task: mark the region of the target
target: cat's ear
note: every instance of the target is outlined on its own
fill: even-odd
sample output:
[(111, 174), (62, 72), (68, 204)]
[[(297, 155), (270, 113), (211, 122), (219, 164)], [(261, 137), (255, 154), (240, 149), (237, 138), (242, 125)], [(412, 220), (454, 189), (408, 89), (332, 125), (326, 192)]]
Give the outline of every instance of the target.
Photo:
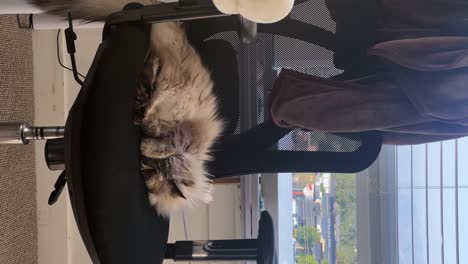
[(187, 199), (180, 189), (174, 181), (171, 181), (171, 182), (173, 193), (174, 194), (184, 199)]
[(156, 159), (147, 157), (141, 154), (140, 161), (143, 167), (147, 169), (158, 170), (160, 171), (161, 169), (161, 160)]

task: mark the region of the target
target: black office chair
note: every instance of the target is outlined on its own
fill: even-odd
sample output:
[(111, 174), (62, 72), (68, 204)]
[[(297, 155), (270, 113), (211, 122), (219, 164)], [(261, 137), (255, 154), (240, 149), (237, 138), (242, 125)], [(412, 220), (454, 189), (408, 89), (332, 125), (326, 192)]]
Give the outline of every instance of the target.
[[(46, 145), (46, 159), (50, 168), (56, 170), (65, 169), (56, 185), (58, 194), (64, 180), (68, 185), (69, 195), (76, 221), (85, 245), (94, 263), (161, 263), (165, 257), (180, 260), (255, 260), (259, 263), (275, 263), (274, 237), (272, 219), (265, 211), (260, 218), (260, 231), (258, 240), (188, 241), (167, 245), (169, 221), (159, 216), (149, 204), (145, 185), (140, 171), (139, 130), (133, 123), (136, 84), (143, 68), (143, 62), (149, 45), (149, 22), (199, 18), (221, 15), (204, 0), (197, 7), (197, 1), (191, 1), (194, 6), (181, 6), (174, 3), (142, 8), (137, 5), (128, 6), (128, 10), (117, 13), (110, 17), (105, 26), (102, 43), (97, 50), (94, 60), (79, 94), (70, 111), (65, 128), (45, 128), (5, 126), (0, 131), (0, 139), (25, 142), (31, 139), (50, 138)], [(275, 41), (277, 31), (288, 35), (280, 22), (277, 29), (272, 25), (259, 28), (257, 37), (253, 39), (251, 23), (246, 29), (244, 22), (234, 15), (221, 18), (209, 18), (187, 22), (187, 31), (192, 43), (199, 51), (206, 65), (212, 70), (215, 88), (221, 103), (221, 113), (228, 123), (227, 131), (215, 148), (214, 159), (209, 165), (210, 172), (216, 177), (227, 177), (252, 173), (281, 172), (356, 172), (365, 169), (375, 160), (381, 147), (379, 135), (373, 132), (335, 135), (319, 132), (286, 129), (278, 127), (268, 119), (267, 97), (276, 76), (276, 57), (281, 48)]]
[[(237, 36), (239, 25), (234, 17), (221, 17), (191, 21), (186, 26), (190, 40), (202, 56), (207, 66), (212, 70), (216, 91), (221, 101), (221, 112), (229, 121), (227, 130), (234, 134), (224, 137), (217, 149), (216, 158), (211, 164), (212, 173), (217, 177), (240, 175), (248, 173), (277, 172), (334, 172), (349, 173), (361, 171), (369, 166), (375, 159), (380, 149), (380, 136), (378, 132), (372, 131), (360, 133), (334, 134), (316, 131), (292, 130), (278, 127), (270, 120), (268, 102), (268, 96), (280, 69), (286, 67), (298, 71), (323, 77), (340, 79), (358, 77), (354, 71), (342, 71), (336, 67), (334, 52), (337, 48), (337, 36), (326, 27), (331, 28), (333, 23), (328, 12), (319, 15), (313, 10), (320, 9), (326, 11), (325, 2), (309, 1), (297, 1), (290, 17), (273, 24), (257, 25), (257, 37), (248, 44), (243, 43)], [(314, 12), (321, 17), (313, 17)]]

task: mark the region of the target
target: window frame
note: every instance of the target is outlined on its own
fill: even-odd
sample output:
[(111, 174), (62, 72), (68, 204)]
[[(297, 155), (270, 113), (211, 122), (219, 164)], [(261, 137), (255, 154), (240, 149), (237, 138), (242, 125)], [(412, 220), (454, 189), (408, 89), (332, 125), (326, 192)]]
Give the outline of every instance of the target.
[[(356, 174), (356, 199), (357, 263), (367, 264), (378, 263), (398, 263), (398, 224), (397, 175), (396, 146), (384, 146), (378, 158), (368, 169)], [(245, 238), (255, 238), (258, 232), (258, 220), (260, 213), (259, 199), (260, 191), (260, 177), (262, 177), (262, 187), (269, 192), (263, 194), (265, 208), (272, 215), (275, 225), (275, 244), (277, 248), (279, 263), (291, 263), (286, 261), (293, 253), (292, 243), (288, 246), (284, 247), (287, 236), (292, 236), (292, 224), (284, 225), (286, 214), (292, 215), (292, 173), (288, 174), (259, 174), (242, 177), (241, 182), (241, 192), (243, 220), (243, 234)]]

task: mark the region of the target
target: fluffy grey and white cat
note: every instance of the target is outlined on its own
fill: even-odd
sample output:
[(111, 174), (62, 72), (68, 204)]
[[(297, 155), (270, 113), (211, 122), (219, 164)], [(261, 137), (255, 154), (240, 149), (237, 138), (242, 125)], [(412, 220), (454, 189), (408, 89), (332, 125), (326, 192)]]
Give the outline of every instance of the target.
[[(137, 90), (136, 114), (135, 122), (141, 126), (143, 135), (141, 146), (142, 162), (145, 168), (144, 173), (150, 201), (161, 215), (168, 216), (187, 205), (211, 201), (211, 192), (212, 184), (204, 164), (210, 159), (210, 149), (222, 131), (222, 121), (217, 115), (217, 100), (213, 93), (213, 85), (210, 74), (203, 64), (198, 54), (189, 43), (181, 24), (177, 22), (155, 24), (152, 26), (150, 50), (146, 60), (145, 68)], [(53, 14), (65, 17), (70, 11), (74, 18), (96, 21), (103, 20), (111, 13), (121, 10), (127, 4), (136, 1), (128, 0), (29, 0), (34, 4)], [(154, 4), (158, 1), (146, 0), (136, 0), (143, 4)]]

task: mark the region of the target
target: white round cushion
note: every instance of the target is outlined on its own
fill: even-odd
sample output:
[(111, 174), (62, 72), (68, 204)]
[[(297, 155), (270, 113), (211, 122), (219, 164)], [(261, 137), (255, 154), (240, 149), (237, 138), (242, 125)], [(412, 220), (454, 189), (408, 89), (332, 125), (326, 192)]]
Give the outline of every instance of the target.
[(258, 23), (273, 23), (278, 21), (284, 18), (289, 14), (292, 9), (294, 4), (294, 0), (213, 0), (213, 2), (220, 12), (227, 14), (239, 14), (244, 17), (251, 21)]

